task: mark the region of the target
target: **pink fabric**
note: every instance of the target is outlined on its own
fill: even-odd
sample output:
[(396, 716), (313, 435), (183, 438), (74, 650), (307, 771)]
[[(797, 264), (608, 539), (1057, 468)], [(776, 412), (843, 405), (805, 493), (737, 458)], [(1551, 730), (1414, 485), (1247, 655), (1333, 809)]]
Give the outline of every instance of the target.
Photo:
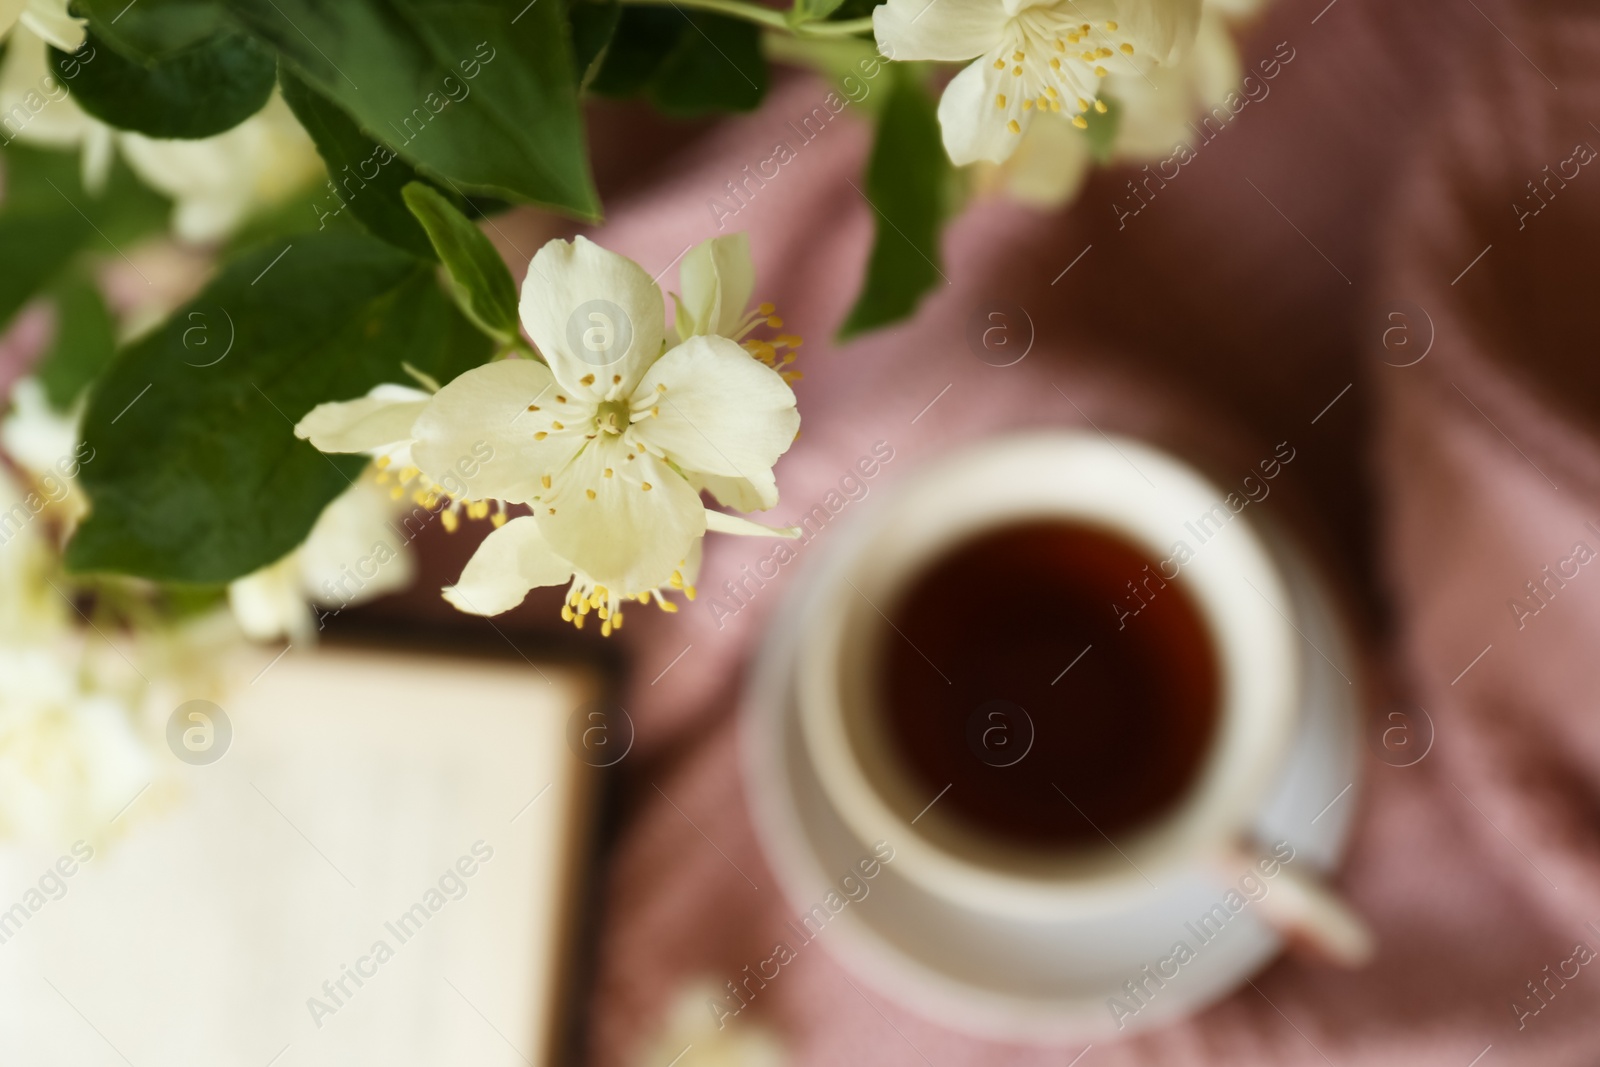
[[(908, 326), (839, 348), (826, 335), (846, 312), (870, 236), (871, 210), (851, 187), (867, 150), (867, 128), (846, 112), (729, 222), (750, 231), (764, 297), (803, 335), (802, 436), (779, 468), (782, 520), (803, 514), (879, 439), (896, 453), (870, 488), (877, 493), (931, 455), (986, 434), (1024, 426), (1100, 424), (1181, 447), (1225, 475), (1286, 438), (1299, 452), (1268, 506), (1320, 542), (1365, 622), (1395, 704), (1426, 708), (1437, 736), (1424, 761), (1402, 769), (1371, 759), (1342, 888), (1373, 922), (1382, 947), (1366, 971), (1346, 974), (1286, 956), (1225, 1002), (1193, 1019), (1121, 1044), (1096, 1044), (1080, 1064), (1472, 1064), (1593, 1064), (1600, 1055), (1600, 978), (1586, 968), (1520, 1029), (1511, 1004), (1583, 942), (1600, 949), (1600, 840), (1600, 731), (1589, 704), (1600, 687), (1600, 571), (1584, 567), (1521, 631), (1507, 601), (1582, 541), (1600, 551), (1600, 461), (1592, 267), (1600, 228), (1600, 172), (1587, 168), (1519, 233), (1511, 204), (1581, 139), (1600, 146), (1600, 13), (1572, 4), (1280, 0), (1241, 48), (1248, 63), (1288, 40), (1297, 56), (1226, 132), (1122, 230), (1112, 205), (1132, 173), (1096, 176), (1072, 212), (1049, 219), (994, 201), (970, 209), (947, 236), (943, 285)], [(639, 745), (625, 765), (624, 825), (605, 880), (600, 969), (589, 1021), (594, 1063), (627, 1063), (685, 979), (708, 974), (719, 984), (766, 955), (792, 915), (760, 853), (737, 768), (736, 702), (749, 658), (796, 568), (791, 566), (719, 630), (708, 598), (768, 545), (712, 538), (698, 605), (671, 619), (630, 614), (624, 641), (635, 660), (627, 705), (639, 726)], [(782, 1033), (797, 1064), (1065, 1064), (1082, 1049), (998, 1046), (950, 1032), (869, 990), (859, 994), (827, 951), (801, 953), (747, 1013)], [(715, 230), (707, 203), (822, 98), (824, 86), (805, 79), (784, 84), (758, 115), (723, 123), (612, 205), (605, 240), (655, 271)], [(1038, 327), (1034, 352), (1010, 369), (982, 364), (963, 341), (968, 320), (991, 302), (1023, 305)]]

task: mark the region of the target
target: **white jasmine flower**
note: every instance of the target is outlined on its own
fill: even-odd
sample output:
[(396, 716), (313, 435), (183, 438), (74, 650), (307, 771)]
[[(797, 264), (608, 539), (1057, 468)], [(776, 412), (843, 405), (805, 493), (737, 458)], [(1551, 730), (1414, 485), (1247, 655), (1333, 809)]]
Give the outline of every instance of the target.
[[(438, 391), (437, 383), (408, 367), (409, 371), (429, 387), (428, 391), (391, 383), (379, 384), (363, 397), (350, 401), (325, 403), (317, 406), (295, 426), (296, 434), (324, 452), (368, 454), (378, 469), (377, 483), (386, 484), (392, 479), (391, 498), (398, 501), (409, 493), (414, 503), (431, 510), (443, 506), (438, 515), (448, 533), (457, 530), (463, 510), (472, 519), (490, 518), (498, 529), (507, 519), (504, 500), (491, 516), (489, 500), (467, 500), (465, 485), (454, 472), (445, 473), (442, 485), (424, 477), (412, 458), (412, 427), (433, 393)], [(466, 457), (468, 463), (489, 452), (486, 443), (478, 448), (478, 455)]]
[(63, 52), (74, 52), (81, 46), (85, 38), (86, 20), (74, 17), (68, 11), (68, 0), (0, 0), (0, 38), (18, 24)]
[[(84, 22), (69, 15), (65, 0), (28, 0), (9, 36), (0, 75), (0, 137), (61, 149), (82, 148), (83, 185), (94, 194), (103, 189), (116, 147), (142, 181), (175, 200), (173, 231), (185, 241), (208, 242), (226, 237), (253, 213), (311, 184), (325, 171), (311, 140), (276, 91), (261, 111), (221, 134), (196, 140), (150, 138), (134, 132), (114, 130), (82, 110), (49, 66), (46, 43), (69, 53), (84, 43)], [(0, 33), (4, 30), (5, 9), (0, 7)]]
[(338, 453), (365, 453), (377, 460), (404, 467), (411, 466), (412, 426), (427, 404), (432, 393), (404, 385), (386, 383), (373, 387), (366, 396), (350, 401), (324, 403), (317, 406), (295, 426), (296, 436), (310, 441), (320, 451)]
[[(706, 242), (685, 255), (675, 334), (668, 342), (663, 294), (635, 263), (586, 241), (551, 242), (535, 257), (523, 290), (523, 322), (549, 364), (515, 358), (473, 369), (430, 396), (409, 387), (383, 384), (357, 400), (321, 404), (299, 422), (295, 433), (326, 452), (361, 452), (374, 457), (383, 478), (397, 476), (396, 497), (414, 483), (413, 499), (430, 508), (446, 503), (440, 517), (451, 531), (463, 506), (469, 518), (492, 517), (496, 526), (445, 598), (461, 610), (490, 616), (515, 607), (534, 587), (570, 583), (563, 617), (581, 627), (585, 616), (597, 612), (604, 635), (621, 625), (620, 603), (628, 598), (677, 610), (662, 591), (676, 589), (692, 599), (704, 531), (787, 536), (795, 534), (704, 508), (697, 495), (704, 488), (722, 503), (753, 511), (778, 502), (772, 465), (793, 440), (799, 421), (786, 379), (798, 336), (756, 337), (758, 327), (782, 328), (770, 303), (747, 311), (755, 279), (746, 241), (739, 234)], [(529, 506), (534, 514), (507, 523), (507, 504)]]
[(257, 210), (276, 203), (313, 182), (325, 171), (311, 140), (276, 91), (262, 110), (221, 135), (196, 140), (154, 139), (126, 131), (116, 138), (124, 157), (141, 180), (176, 200), (173, 229), (182, 240), (206, 242), (224, 238)]
[[(647, 600), (666, 586), (689, 586), (682, 575), (695, 544), (707, 529), (774, 532), (746, 521), (709, 516), (690, 477), (741, 479), (758, 486), (770, 479), (772, 466), (793, 440), (800, 424), (793, 393), (780, 374), (725, 336), (696, 334), (665, 351), (663, 294), (640, 266), (579, 236), (574, 242), (551, 241), (535, 255), (522, 290), (522, 322), (547, 364), (519, 358), (487, 364), (464, 373), (439, 390), (412, 427), (414, 461), (432, 480), (460, 473), (467, 497), (530, 505), (541, 541), (519, 532), (496, 538), (496, 558), (516, 559), (531, 551), (548, 552), (539, 565), (517, 571), (541, 579), (522, 586), (553, 583), (560, 568), (569, 567), (572, 581), (564, 616), (576, 621), (593, 608), (608, 622), (625, 598)], [(462, 460), (486, 450), (490, 457), (469, 467)]]
[(767, 1030), (756, 1025), (720, 1019), (716, 1009), (720, 1005), (722, 1015), (730, 1014), (725, 1006), (728, 994), (708, 980), (702, 978), (683, 989), (669, 1011), (661, 1031), (641, 1049), (634, 1062), (643, 1067), (671, 1062), (677, 1067), (781, 1067), (787, 1060), (781, 1045)]
[(102, 835), (112, 817), (152, 779), (155, 769), (148, 749), (135, 732), (128, 708), (112, 695), (85, 689), (75, 665), (80, 656), (60, 647), (0, 646), (0, 839), (21, 837), (55, 842)]
[[(1193, 140), (1191, 121), (1238, 89), (1243, 72), (1232, 32), (1232, 25), (1257, 13), (1266, 0), (1206, 0), (1194, 43), (1178, 61), (1135, 71), (1113, 68), (1102, 84), (1102, 98), (1119, 104), (1118, 121), (1110, 152), (1111, 160), (1140, 162), (1168, 158), (1178, 144)], [(1042, 116), (1026, 128), (1013, 155), (1003, 165), (980, 164), (979, 188), (998, 189), (1017, 201), (1046, 211), (1075, 199), (1094, 163), (1088, 136), (1061, 117)]]
[(68, 606), (50, 586), (47, 577), (54, 560), (54, 551), (38, 517), (27, 503), (29, 491), (13, 479), (6, 467), (0, 464), (0, 647), (24, 642), (43, 640), (66, 632)]
[[(105, 186), (113, 156), (114, 135), (112, 129), (83, 112), (48, 64), (47, 44), (71, 53), (83, 43), (82, 23), (65, 14), (65, 3), (53, 5), (45, 0), (29, 0), (22, 18), (6, 38), (5, 56), (0, 63), (0, 137), (57, 149), (82, 148), (81, 169), (83, 186), (96, 194)], [(59, 16), (49, 8), (60, 7)]]
[(1053, 210), (1075, 199), (1093, 166), (1093, 155), (1088, 135), (1059, 116), (1044, 116), (1026, 129), (1012, 155), (1001, 164), (978, 163), (978, 186), (979, 190), (998, 190), (1017, 202), (1041, 210)]
[(1101, 81), (1115, 69), (1134, 71), (1172, 60), (1193, 40), (1200, 15), (1200, 0), (890, 0), (874, 9), (874, 30), (881, 52), (897, 60), (973, 61), (946, 86), (938, 111), (946, 151), (957, 166), (983, 160), (1002, 162), (1015, 150), (1020, 136), (1036, 115), (1068, 114), (1080, 128), (1088, 125), (1082, 114), (1096, 105)]
[(1196, 134), (1189, 124), (1197, 116), (1239, 88), (1243, 73), (1231, 27), (1233, 23), (1254, 14), (1262, 0), (1207, 0), (1194, 44), (1180, 63), (1149, 70), (1147, 78), (1115, 73), (1107, 82), (1106, 92), (1123, 106), (1115, 143), (1116, 158), (1143, 161), (1169, 157), (1177, 144), (1191, 142)]
[(0, 448), (29, 475), (39, 493), (50, 502), (60, 506), (60, 511), (53, 514), (69, 532), (87, 512), (87, 500), (76, 480), (82, 457), (93, 454), (81, 448), (79, 428), (88, 397), (81, 397), (67, 413), (58, 412), (50, 404), (43, 386), (36, 378), (26, 377), (13, 384), (11, 395), (12, 408), (0, 422)]
[[(462, 572), (458, 582), (442, 591), (446, 600), (463, 612), (482, 615), (496, 615), (519, 605), (532, 588), (572, 583), (576, 589), (592, 591), (581, 605), (571, 596), (562, 615), (581, 629), (585, 617), (592, 611), (601, 611), (601, 632), (607, 636), (622, 625), (623, 613), (592, 592), (599, 585), (594, 578), (578, 571), (571, 562), (560, 557), (545, 539), (534, 516), (514, 518), (485, 538)], [(671, 586), (692, 596), (701, 561), (701, 541), (695, 540), (684, 563), (668, 578)], [(678, 607), (663, 596), (657, 602), (664, 611), (675, 612)]]
[[(761, 327), (780, 329), (785, 325), (770, 302), (749, 308), (755, 285), (755, 273), (746, 233), (740, 232), (707, 240), (685, 254), (678, 270), (682, 296), (675, 295), (675, 335), (680, 339), (701, 335), (717, 335), (738, 341), (754, 356), (792, 384), (804, 375), (791, 368), (803, 339), (790, 333), (766, 338), (755, 335)], [(725, 477), (712, 474), (686, 474), (693, 487), (709, 491), (719, 503), (742, 511), (767, 510), (778, 502), (776, 481), (769, 469), (743, 477)]]
[(245, 635), (260, 642), (286, 638), (295, 643), (314, 640), (319, 627), (316, 608), (341, 609), (404, 588), (414, 578), (415, 564), (407, 548), (409, 538), (402, 536), (391, 522), (397, 512), (390, 492), (363, 478), (327, 505), (303, 544), (280, 560), (229, 584), (227, 597), (234, 616)]

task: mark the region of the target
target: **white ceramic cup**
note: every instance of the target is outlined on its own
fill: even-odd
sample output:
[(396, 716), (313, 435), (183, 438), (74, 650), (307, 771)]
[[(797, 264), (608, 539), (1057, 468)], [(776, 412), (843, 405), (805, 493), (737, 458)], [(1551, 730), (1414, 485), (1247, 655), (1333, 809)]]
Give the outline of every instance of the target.
[[(1304, 695), (1303, 641), (1294, 628), (1285, 578), (1253, 526), (1247, 509), (1230, 509), (1227, 493), (1175, 458), (1137, 441), (1090, 433), (1048, 432), (998, 439), (934, 463), (905, 486), (854, 551), (840, 581), (821, 591), (816, 622), (800, 637), (797, 694), (802, 733), (818, 778), (840, 815), (863, 841), (888, 840), (897, 851), (896, 868), (928, 890), (965, 907), (1011, 918), (1077, 918), (1123, 910), (1174, 875), (1211, 867), (1229, 881), (1257, 858), (1248, 833), (1283, 765)], [(1048, 849), (1012, 844), (946, 817), (927, 788), (916, 782), (890, 740), (876, 702), (885, 642), (904, 641), (885, 614), (911, 579), (961, 542), (991, 528), (1044, 518), (1100, 527), (1166, 564), (1162, 577), (1182, 582), (1210, 635), (1217, 665), (1219, 704), (1214, 734), (1186, 793), (1162, 815), (1116, 840), (1074, 849)], [(1285, 868), (1264, 917), (1333, 961), (1355, 964), (1370, 956), (1372, 941), (1362, 921), (1308, 873)], [(993, 626), (1025, 626), (1033, 609), (1029, 575), (1019, 573), (1012, 588), (996, 591)]]

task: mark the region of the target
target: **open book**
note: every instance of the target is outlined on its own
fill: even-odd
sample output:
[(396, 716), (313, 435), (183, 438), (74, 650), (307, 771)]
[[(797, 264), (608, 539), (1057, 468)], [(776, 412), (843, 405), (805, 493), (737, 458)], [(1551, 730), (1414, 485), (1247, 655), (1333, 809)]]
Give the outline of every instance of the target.
[(556, 1063), (564, 1036), (576, 893), (586, 865), (596, 772), (569, 745), (569, 720), (600, 692), (595, 675), (572, 667), (349, 650), (296, 648), (268, 666), (227, 702), (228, 749), (216, 762), (191, 765), (162, 749), (158, 763), (173, 773), (130, 804), (110, 842), (63, 843), (56, 852), (7, 849), (0, 870), (0, 910), (44, 882), (43, 906), (0, 915), (0, 1064), (202, 1064), (225, 1067), (473, 1064), (488, 1067)]

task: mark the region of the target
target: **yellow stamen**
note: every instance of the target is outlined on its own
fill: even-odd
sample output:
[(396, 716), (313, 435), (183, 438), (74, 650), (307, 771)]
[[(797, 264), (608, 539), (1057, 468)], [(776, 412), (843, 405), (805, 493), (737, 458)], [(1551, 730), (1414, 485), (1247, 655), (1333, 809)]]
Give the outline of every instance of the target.
[(1094, 106), (1096, 111), (1101, 114), (1106, 114), (1108, 111), (1108, 107), (1103, 99), (1096, 99)]
[(541, 431), (537, 432), (533, 435), (535, 440), (544, 440), (548, 436), (548, 432)]
[(1008, 130), (1013, 134), (1021, 134), (1021, 129), (1020, 125), (1017, 120), (1013, 119), (1008, 122)]
[(1007, 97), (1004, 93), (996, 95), (996, 107), (1003, 110), (1007, 105)]
[(587, 386), (592, 385), (595, 380), (595, 376), (593, 374), (589, 374), (580, 379), (580, 384)]
[(649, 491), (653, 488), (651, 483), (647, 482), (642, 482), (641, 485), (642, 490)]
[(594, 489), (586, 489), (585, 491), (586, 495), (589, 500), (595, 500), (597, 495)]
[(552, 477), (548, 473), (541, 476), (541, 484), (544, 489), (550, 489), (552, 484)]
[(1134, 45), (1130, 43), (1124, 42), (1119, 46), (1122, 53), (1130, 56), (1134, 54), (1135, 50)]
[(1080, 129), (1088, 129), (1088, 123), (1081, 114), (1073, 117), (1072, 122), (1074, 126)]

